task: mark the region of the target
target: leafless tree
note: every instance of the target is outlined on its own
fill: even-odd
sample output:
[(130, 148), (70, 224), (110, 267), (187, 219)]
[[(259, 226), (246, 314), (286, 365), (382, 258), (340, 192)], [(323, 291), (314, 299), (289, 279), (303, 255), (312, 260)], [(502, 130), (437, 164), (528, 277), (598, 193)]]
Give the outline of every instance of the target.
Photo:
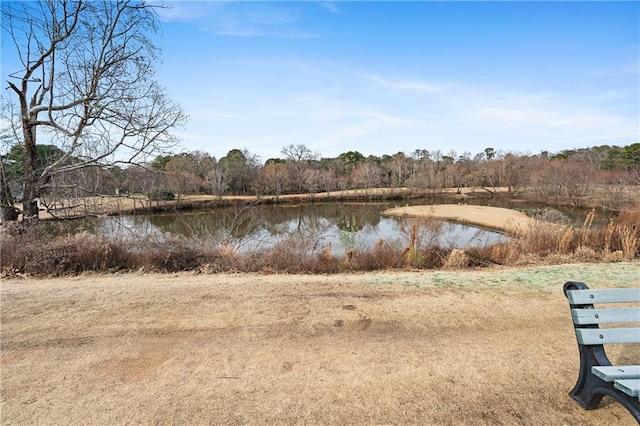
[(335, 190), (337, 185), (337, 179), (335, 171), (330, 169), (322, 169), (320, 171), (319, 178), (322, 185), (322, 190), (328, 193)]
[(353, 181), (356, 188), (366, 189), (365, 190), (378, 187), (381, 183), (382, 169), (376, 164), (367, 161), (359, 163), (355, 168), (353, 172)]
[[(181, 108), (167, 97), (164, 91), (153, 79), (154, 66), (158, 58), (158, 50), (152, 36), (160, 29), (157, 16), (152, 7), (140, 1), (115, 1), (50, 0), (35, 2), (2, 2), (2, 26), (8, 35), (6, 46), (13, 44), (21, 67), (9, 73), (10, 102), (16, 105), (16, 113), (10, 117), (19, 143), (24, 151), (25, 164), (23, 213), (25, 219), (38, 217), (37, 199), (52, 177), (57, 174), (89, 167), (104, 167), (119, 163), (140, 163), (176, 142), (168, 130), (185, 122), (186, 117)], [(63, 150), (64, 154), (41, 170), (36, 169), (36, 145), (39, 137)]]
[(307, 184), (306, 178), (307, 173), (306, 172), (309, 166), (309, 162), (316, 160), (321, 156), (317, 153), (314, 152), (304, 144), (299, 144), (295, 145), (291, 144), (282, 149), (281, 152), (285, 157), (286, 163), (290, 171), (290, 180), (297, 183), (297, 192), (302, 193)]
[(533, 179), (539, 193), (545, 200), (550, 201), (554, 203), (581, 207), (585, 196), (589, 193), (594, 181), (594, 176), (591, 170), (585, 166), (583, 161), (570, 158), (566, 159), (560, 158), (548, 161), (534, 173)]
[(260, 169), (259, 175), (263, 188), (263, 192), (274, 195), (277, 200), (282, 193), (285, 182), (285, 165), (280, 162), (268, 162), (265, 166)]

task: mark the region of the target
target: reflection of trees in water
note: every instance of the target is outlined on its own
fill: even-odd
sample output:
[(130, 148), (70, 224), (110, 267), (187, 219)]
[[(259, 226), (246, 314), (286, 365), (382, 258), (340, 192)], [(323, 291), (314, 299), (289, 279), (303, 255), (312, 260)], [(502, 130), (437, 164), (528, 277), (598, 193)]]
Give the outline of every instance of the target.
[(341, 245), (340, 236), (345, 230), (357, 236), (357, 240), (368, 246), (373, 246), (378, 240), (397, 241), (404, 245), (412, 241), (432, 242), (438, 234), (443, 237), (439, 244), (450, 246), (467, 243), (468, 237), (457, 237), (462, 231), (446, 221), (443, 229), (426, 226), (412, 232), (402, 220), (382, 217), (381, 212), (395, 203), (320, 203), (315, 204), (274, 206), (258, 206), (254, 205), (219, 208), (210, 211), (184, 212), (144, 215), (112, 217), (79, 222), (74, 229), (84, 231), (134, 238), (147, 235), (161, 236), (168, 233), (198, 240), (211, 246), (224, 245), (236, 250), (251, 250), (268, 247), (287, 238), (307, 238), (315, 248), (332, 242), (336, 249)]
[(209, 241), (215, 244), (224, 245), (236, 249), (250, 241), (261, 241), (264, 224), (262, 219), (255, 207), (246, 206), (221, 209), (212, 211), (153, 215), (146, 217), (147, 221), (160, 231), (184, 236), (191, 238)]
[(305, 237), (319, 241), (335, 228), (374, 232), (381, 219), (381, 212), (388, 206), (381, 204), (351, 204), (330, 203), (322, 204), (275, 206), (251, 206), (222, 208), (205, 212), (179, 212), (171, 214), (158, 214), (136, 217), (137, 226), (143, 233), (151, 230), (181, 235), (191, 238), (204, 238), (236, 248), (248, 243), (268, 242), (294, 236)]
[(379, 223), (381, 219), (381, 212), (388, 207), (384, 204), (374, 203), (376, 204), (343, 203), (327, 204), (318, 206), (318, 211), (330, 220), (337, 229), (344, 230), (347, 228), (357, 228), (357, 230), (361, 230), (368, 226), (371, 227), (376, 227)]

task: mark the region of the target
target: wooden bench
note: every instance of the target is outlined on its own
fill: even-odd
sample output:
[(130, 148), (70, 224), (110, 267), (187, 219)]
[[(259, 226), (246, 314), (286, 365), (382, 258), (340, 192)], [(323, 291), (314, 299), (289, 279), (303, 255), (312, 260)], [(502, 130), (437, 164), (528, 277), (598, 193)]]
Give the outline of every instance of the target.
[[(566, 282), (564, 286), (564, 293), (569, 302), (580, 355), (580, 367), (577, 383), (569, 395), (585, 409), (596, 409), (603, 396), (607, 395), (619, 402), (627, 409), (640, 424), (640, 365), (632, 365), (616, 366), (612, 365), (605, 351), (605, 344), (621, 344), (640, 343), (640, 306), (628, 307), (613, 307), (608, 304), (625, 303), (640, 304), (640, 288), (590, 290), (583, 282)], [(608, 324), (604, 329), (599, 324)]]

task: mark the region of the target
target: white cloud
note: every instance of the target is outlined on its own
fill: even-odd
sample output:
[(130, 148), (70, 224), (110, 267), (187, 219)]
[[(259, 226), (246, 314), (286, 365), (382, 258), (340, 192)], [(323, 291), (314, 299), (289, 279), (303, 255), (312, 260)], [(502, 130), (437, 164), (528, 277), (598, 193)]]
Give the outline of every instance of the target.
[(150, 3), (155, 6), (160, 19), (166, 22), (187, 22), (196, 24), (201, 31), (223, 36), (246, 37), (269, 37), (287, 39), (301, 39), (318, 37), (318, 34), (300, 29), (302, 27), (295, 25), (305, 17), (301, 10), (295, 3), (273, 2), (214, 1), (192, 1), (184, 2), (155, 0)]
[(149, 2), (155, 9), (162, 21), (169, 22), (195, 22), (207, 17), (222, 9), (225, 2), (205, 1), (188, 1), (184, 2), (174, 1), (153, 0)]
[(336, 14), (340, 14), (344, 13), (337, 5), (335, 2), (329, 1), (317, 1), (317, 5), (318, 4), (330, 12)]
[(302, 18), (302, 14), (298, 11), (287, 8), (275, 7), (272, 5), (263, 4), (262, 7), (252, 10), (248, 14), (248, 16), (253, 23), (264, 25), (284, 25), (293, 23), (298, 21)]
[(431, 93), (439, 91), (443, 89), (439, 86), (419, 81), (405, 80), (397, 80), (385, 78), (375, 75), (363, 75), (362, 77), (366, 80), (373, 82), (376, 86), (392, 90), (422, 93)]

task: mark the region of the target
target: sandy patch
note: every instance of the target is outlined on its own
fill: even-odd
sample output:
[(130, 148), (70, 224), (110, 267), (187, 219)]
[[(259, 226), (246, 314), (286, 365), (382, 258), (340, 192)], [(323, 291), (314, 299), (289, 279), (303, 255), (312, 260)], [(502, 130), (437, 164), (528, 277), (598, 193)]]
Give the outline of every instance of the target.
[(504, 208), (469, 205), (435, 204), (437, 205), (431, 205), (399, 207), (386, 210), (383, 214), (391, 216), (420, 217), (428, 217), (459, 222), (502, 231), (510, 233), (514, 233), (519, 229), (527, 229), (535, 220), (518, 211)]
[[(103, 425), (134, 424), (282, 424), (607, 425), (632, 425), (636, 422), (620, 405), (607, 400), (599, 410), (584, 411), (567, 396), (578, 374), (578, 352), (562, 284), (568, 280), (583, 280), (593, 287), (640, 286), (640, 263), (629, 263), (452, 272), (393, 272), (322, 276), (226, 274), (193, 276), (188, 274), (87, 276), (44, 280), (4, 280), (0, 282), (1, 357), (1, 423), (5, 425), (80, 424)], [(634, 348), (613, 348), (613, 358), (638, 363), (640, 356)]]

